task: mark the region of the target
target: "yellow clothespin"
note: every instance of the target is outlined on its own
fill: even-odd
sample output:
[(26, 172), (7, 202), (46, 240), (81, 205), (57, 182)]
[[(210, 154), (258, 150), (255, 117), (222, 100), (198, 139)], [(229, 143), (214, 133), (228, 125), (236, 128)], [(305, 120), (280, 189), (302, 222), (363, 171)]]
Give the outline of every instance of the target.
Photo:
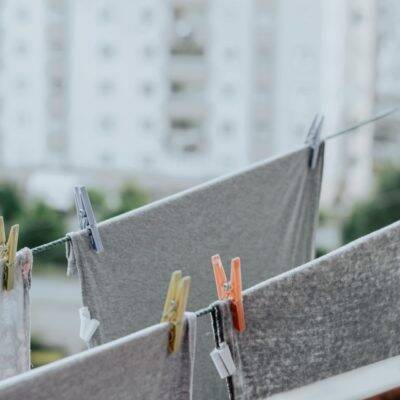
[(3, 288), (6, 290), (11, 290), (14, 286), (15, 262), (18, 243), (19, 225), (13, 225), (10, 230), (8, 240), (6, 243), (6, 235), (5, 230), (4, 221), (3, 217), (0, 217), (0, 258), (4, 261), (3, 284)]
[(171, 277), (163, 312), (161, 322), (170, 322), (172, 325), (172, 330), (170, 331), (169, 346), (169, 351), (174, 352), (178, 351), (182, 340), (183, 332), (184, 313), (186, 309), (188, 299), (191, 277), (185, 277), (183, 279), (181, 271), (174, 271)]

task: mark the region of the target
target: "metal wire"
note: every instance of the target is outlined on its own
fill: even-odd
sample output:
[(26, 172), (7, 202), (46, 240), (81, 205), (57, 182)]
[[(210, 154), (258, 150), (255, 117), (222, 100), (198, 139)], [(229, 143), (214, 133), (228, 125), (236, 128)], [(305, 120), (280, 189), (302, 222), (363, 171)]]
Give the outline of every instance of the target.
[(213, 308), (213, 306), (209, 306), (209, 307), (201, 309), (195, 312), (196, 317), (200, 317), (208, 314), (212, 312)]
[(47, 251), (57, 246), (57, 245), (65, 243), (69, 241), (71, 239), (70, 238), (66, 236), (62, 238), (56, 240), (39, 246), (32, 249), (32, 253), (35, 254), (36, 254)]
[[(344, 134), (355, 130), (361, 127), (384, 118), (398, 111), (399, 107), (394, 107), (379, 114), (369, 119), (365, 120), (345, 129), (324, 137), (323, 140), (328, 140), (340, 136)], [(47, 251), (60, 244), (67, 243), (70, 239), (69, 237), (64, 237), (48, 243), (39, 246), (32, 249), (32, 253), (36, 254)], [(208, 314), (211, 310), (205, 309), (203, 310), (207, 310), (204, 314)], [(202, 313), (197, 316), (203, 315)]]
[(399, 107), (395, 107), (378, 114), (371, 118), (358, 123), (350, 127), (332, 134), (327, 136), (322, 139), (324, 140), (328, 140), (342, 135), (357, 129), (361, 127), (384, 118), (398, 111)]

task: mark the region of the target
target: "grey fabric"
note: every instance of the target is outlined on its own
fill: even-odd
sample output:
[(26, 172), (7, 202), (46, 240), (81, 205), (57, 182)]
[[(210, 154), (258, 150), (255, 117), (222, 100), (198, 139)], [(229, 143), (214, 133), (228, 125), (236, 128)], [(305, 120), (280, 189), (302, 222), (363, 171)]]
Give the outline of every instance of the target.
[[(70, 234), (72, 243), (69, 252), (69, 270), (79, 270), (84, 305), (89, 308), (92, 317), (101, 323), (90, 344), (95, 345), (109, 341), (156, 322), (160, 317), (167, 287), (172, 271), (179, 269), (192, 277), (189, 309), (193, 311), (206, 306), (217, 299), (210, 257), (219, 252), (229, 271), (229, 262), (232, 257), (241, 256), (245, 288), (307, 261), (312, 257), (316, 215), (318, 210), (323, 160), (323, 148), (316, 169), (308, 169), (309, 149), (301, 149), (279, 158), (261, 162), (235, 174), (218, 179), (99, 224), (99, 229), (105, 249), (104, 253), (98, 254), (91, 250), (86, 231)], [(214, 348), (209, 318), (202, 317), (199, 322), (199, 335), (194, 387), (196, 399), (223, 398), (226, 394), (225, 383), (218, 377), (208, 353)]]
[(220, 301), (217, 306), (222, 314), (224, 338), (230, 347), (238, 370), (233, 376), (235, 399), (264, 399), (273, 394), (289, 390), (400, 354), (400, 222), (377, 231), (312, 262), (260, 284), (244, 292), (244, 305), (247, 330), (241, 334), (233, 330), (228, 304)]
[[(31, 284), (32, 254), (29, 249), (25, 248), (17, 253), (14, 280), (14, 288), (9, 291), (5, 291), (1, 280), (0, 289), (0, 380), (19, 374), (30, 369), (30, 306), (29, 291)], [(0, 277), (3, 277), (4, 271), (4, 263), (0, 262)]]
[(168, 354), (169, 327), (167, 323), (159, 324), (106, 344), (20, 375), (0, 382), (0, 400), (75, 400), (79, 399), (90, 400), (188, 400), (192, 398), (191, 393), (196, 327), (196, 315), (186, 314), (185, 332), (179, 353)]

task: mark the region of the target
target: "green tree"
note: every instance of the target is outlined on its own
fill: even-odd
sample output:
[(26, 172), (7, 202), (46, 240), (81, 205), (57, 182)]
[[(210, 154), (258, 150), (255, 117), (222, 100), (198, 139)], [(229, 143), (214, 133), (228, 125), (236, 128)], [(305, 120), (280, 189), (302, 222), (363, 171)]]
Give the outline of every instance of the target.
[[(107, 204), (105, 195), (99, 190), (95, 189), (88, 189), (88, 194), (95, 214), (98, 221), (101, 221), (107, 218), (110, 213), (110, 212), (109, 208)], [(75, 211), (75, 206), (74, 208), (74, 213)]]
[(120, 194), (120, 200), (118, 205), (116, 209), (112, 211), (108, 216), (111, 217), (127, 212), (142, 206), (149, 202), (149, 197), (147, 193), (140, 188), (134, 183), (129, 183), (122, 187)]
[(0, 184), (0, 213), (5, 219), (6, 224), (10, 225), (15, 222), (21, 213), (23, 208), (23, 203), (21, 195), (17, 187), (10, 183), (5, 182)]
[[(33, 202), (32, 206), (23, 211), (20, 220), (20, 228), (19, 247), (23, 247), (26, 246), (32, 248), (64, 236), (66, 232), (66, 228), (65, 215), (51, 207), (42, 201), (38, 200)], [(40, 258), (43, 261), (60, 263), (65, 262), (65, 250), (60, 246), (42, 254)]]
[(379, 229), (400, 219), (400, 170), (390, 167), (385, 167), (378, 175), (375, 189), (372, 196), (367, 201), (357, 203), (343, 225), (342, 236), (344, 243), (349, 242), (373, 231)]

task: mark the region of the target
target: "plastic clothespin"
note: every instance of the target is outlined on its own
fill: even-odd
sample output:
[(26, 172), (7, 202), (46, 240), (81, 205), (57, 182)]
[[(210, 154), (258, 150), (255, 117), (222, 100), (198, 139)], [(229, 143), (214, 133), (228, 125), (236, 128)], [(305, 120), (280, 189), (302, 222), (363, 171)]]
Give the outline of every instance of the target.
[(242, 290), (241, 265), (240, 258), (238, 257), (231, 260), (231, 280), (228, 281), (219, 255), (214, 255), (211, 260), (214, 272), (217, 292), (219, 300), (231, 300), (231, 308), (233, 320), (233, 324), (236, 330), (243, 332), (246, 328), (243, 303)]
[(167, 294), (162, 317), (160, 322), (168, 322), (172, 324), (172, 330), (170, 331), (169, 346), (169, 352), (176, 352), (179, 350), (183, 335), (184, 315), (186, 309), (189, 293), (191, 277), (185, 277), (183, 279), (181, 271), (176, 271), (172, 274)]
[(13, 225), (10, 230), (9, 237), (6, 243), (6, 237), (4, 221), (3, 217), (0, 217), (0, 258), (5, 262), (4, 266), (3, 279), (3, 287), (6, 291), (13, 289), (14, 285), (15, 265), (17, 248), (18, 244), (19, 229), (19, 225)]
[(230, 350), (228, 346), (225, 342), (222, 342), (219, 347), (213, 350), (210, 354), (211, 357), (218, 372), (221, 379), (227, 378), (235, 373), (236, 369)]
[(81, 229), (87, 229), (89, 234), (89, 238), (92, 248), (98, 253), (102, 252), (104, 249), (100, 235), (98, 229), (92, 206), (85, 186), (75, 186), (74, 191), (75, 202), (79, 224)]
[(306, 145), (311, 147), (311, 149), (309, 161), (309, 165), (311, 169), (315, 168), (317, 164), (321, 142), (321, 132), (324, 119), (324, 115), (316, 114), (313, 120), (307, 135), (306, 140)]

